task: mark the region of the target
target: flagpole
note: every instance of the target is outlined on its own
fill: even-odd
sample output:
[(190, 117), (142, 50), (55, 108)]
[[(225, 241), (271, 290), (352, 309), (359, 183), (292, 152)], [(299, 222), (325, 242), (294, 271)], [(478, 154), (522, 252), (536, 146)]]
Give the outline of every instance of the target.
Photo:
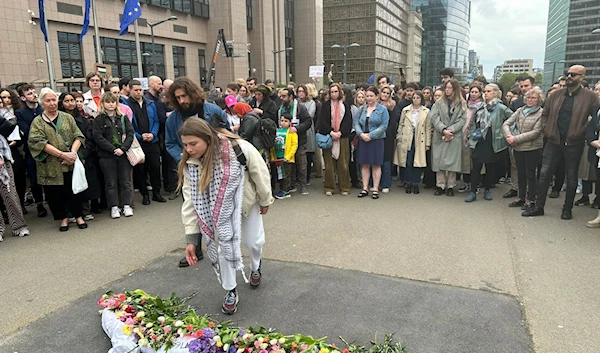
[(102, 53), (100, 43), (99, 30), (97, 20), (97, 16), (95, 0), (91, 0), (94, 28), (95, 38), (96, 50), (97, 62), (101, 64), (103, 63)]
[(138, 21), (137, 18), (134, 22), (135, 41), (137, 57), (138, 69), (138, 77), (142, 78), (143, 76), (142, 55), (140, 46), (140, 42), (138, 25)]
[[(49, 79), (50, 86), (52, 90), (56, 91), (56, 85), (54, 73), (53, 69), (53, 65), (51, 49), (49, 42), (50, 41), (45, 41), (46, 54), (47, 58), (48, 69)], [(48, 33), (48, 25), (47, 16), (44, 16), (44, 24), (46, 29), (46, 33)]]

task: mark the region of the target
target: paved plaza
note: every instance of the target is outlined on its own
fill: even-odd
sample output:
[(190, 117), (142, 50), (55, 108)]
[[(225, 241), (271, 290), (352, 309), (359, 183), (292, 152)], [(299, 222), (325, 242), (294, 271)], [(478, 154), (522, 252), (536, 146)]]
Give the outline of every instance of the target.
[(378, 200), (359, 199), (354, 195), (326, 197), (320, 191), (320, 179), (314, 179), (308, 196), (298, 195), (275, 203), (265, 218), (267, 241), (264, 251), (264, 281), (256, 291), (239, 284), (240, 304), (238, 312), (230, 318), (219, 314), (223, 293), (206, 258), (194, 268), (176, 268), (184, 247), (178, 201), (137, 207), (134, 218), (111, 220), (105, 211), (85, 230), (73, 229), (60, 234), (54, 221), (36, 218), (34, 212), (27, 216), (33, 235), (25, 238), (7, 237), (0, 247), (2, 298), (0, 306), (0, 352), (107, 352), (111, 344), (101, 329), (96, 300), (107, 289), (118, 291), (140, 288), (152, 294), (168, 295), (174, 290), (180, 297), (192, 296), (188, 304), (219, 319), (232, 319), (240, 325), (273, 327), (287, 334), (300, 333), (330, 337), (331, 342), (339, 342), (338, 335), (361, 344), (392, 331), (410, 352), (596, 352), (600, 344), (600, 310), (598, 274), (600, 265), (600, 231), (586, 228), (584, 222), (595, 217), (596, 209), (576, 207), (571, 222), (559, 219), (563, 198), (549, 200), (544, 217), (524, 218), (501, 197), (507, 187), (494, 188), (494, 200), (465, 204), (464, 195), (435, 197), (430, 191), (411, 196), (396, 187)]

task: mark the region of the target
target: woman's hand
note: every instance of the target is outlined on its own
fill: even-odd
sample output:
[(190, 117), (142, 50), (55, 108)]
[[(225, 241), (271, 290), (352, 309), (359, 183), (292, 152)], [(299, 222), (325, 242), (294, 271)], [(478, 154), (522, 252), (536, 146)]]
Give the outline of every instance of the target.
[(268, 206), (264, 207), (261, 206), (260, 209), (260, 214), (263, 215), (267, 214), (267, 213), (269, 209), (269, 207)]
[(4, 167), (4, 160), (2, 159), (0, 159), (0, 168)]
[(339, 140), (341, 137), (341, 132), (338, 131), (338, 132), (331, 131), (330, 134), (333, 140)]
[(446, 138), (446, 140), (450, 140), (453, 136), (453, 132), (451, 130), (445, 129), (443, 132), (443, 133)]
[(595, 140), (597, 141), (594, 141), (590, 143), (592, 147), (594, 147), (598, 149), (600, 149), (600, 140)]
[(118, 148), (114, 150), (114, 155), (119, 156), (121, 156), (125, 153), (119, 148)]
[(185, 249), (185, 256), (187, 261), (190, 266), (194, 266), (197, 262), (198, 260), (196, 254), (196, 245), (194, 244), (187, 244), (186, 248)]
[(370, 135), (367, 133), (361, 133), (360, 136), (363, 141), (367, 142), (371, 141)]
[(511, 135), (512, 136), (507, 137), (506, 140), (509, 145), (513, 145), (515, 141), (515, 137)]
[(16, 145), (18, 143), (15, 141), (10, 141), (9, 146), (12, 147)]
[(240, 125), (234, 125), (233, 127), (233, 131), (237, 131), (235, 132), (239, 131)]
[(70, 165), (74, 164), (77, 158), (77, 154), (73, 152), (63, 152), (60, 157), (62, 160), (62, 164)]
[(254, 108), (253, 111), (258, 114), (262, 115), (263, 114), (263, 110), (262, 110), (258, 108)]

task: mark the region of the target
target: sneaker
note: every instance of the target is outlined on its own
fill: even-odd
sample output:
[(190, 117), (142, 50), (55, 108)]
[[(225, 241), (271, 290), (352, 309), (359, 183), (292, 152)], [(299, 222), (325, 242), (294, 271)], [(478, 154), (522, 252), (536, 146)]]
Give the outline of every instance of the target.
[(549, 198), (558, 198), (559, 196), (559, 191), (555, 190), (552, 190), (549, 196)]
[(68, 223), (76, 223), (76, 219), (73, 217), (69, 217), (68, 219)]
[(287, 192), (292, 193), (298, 192), (297, 191), (297, 187), (295, 186)]
[(301, 185), (300, 188), (300, 193), (303, 195), (308, 195), (309, 193), (305, 185)]
[(237, 310), (237, 305), (239, 300), (236, 289), (232, 289), (234, 290), (228, 291), (228, 292), (224, 299), (222, 307), (222, 312), (227, 315), (231, 315), (235, 313)]
[(116, 219), (116, 218), (120, 218), (120, 213), (119, 208), (115, 206), (111, 208), (111, 218)]
[(275, 196), (276, 199), (283, 199), (290, 198), (291, 196), (289, 192), (281, 191), (279, 191)]
[(95, 217), (91, 214), (86, 215), (84, 216), (84, 220), (87, 221), (94, 220)]
[(512, 189), (503, 195), (503, 198), (513, 198), (518, 196), (518, 194), (517, 190)]
[(484, 199), (488, 201), (491, 201), (493, 199), (491, 191), (492, 190), (486, 189), (484, 191)]
[(576, 206), (581, 206), (586, 205), (586, 206), (590, 204), (589, 197), (587, 196), (583, 196), (573, 204)]
[(476, 201), (477, 198), (476, 193), (470, 192), (468, 196), (465, 198), (465, 202), (470, 203)]
[(133, 216), (133, 211), (130, 205), (124, 205), (123, 211), (123, 215), (126, 217), (130, 217)]
[(146, 185), (146, 189), (149, 191), (152, 191), (153, 190), (152, 186), (148, 185), (147, 187)]
[(519, 198), (509, 203), (508, 207), (521, 207), (525, 205), (525, 200)]
[(383, 188), (382, 191), (384, 193), (389, 193), (390, 189), (388, 188)]
[(465, 184), (465, 185), (458, 189), (457, 191), (461, 193), (464, 192), (470, 192), (471, 189), (470, 184)]
[(251, 274), (250, 283), (251, 287), (256, 287), (260, 285), (262, 275), (261, 272), (261, 268), (260, 265), (257, 271), (252, 271)]
[(21, 237), (28, 236), (30, 235), (30, 231), (26, 228), (22, 228), (17, 234), (14, 235)]
[(0, 235), (0, 242), (2, 242), (4, 240), (2, 235)]

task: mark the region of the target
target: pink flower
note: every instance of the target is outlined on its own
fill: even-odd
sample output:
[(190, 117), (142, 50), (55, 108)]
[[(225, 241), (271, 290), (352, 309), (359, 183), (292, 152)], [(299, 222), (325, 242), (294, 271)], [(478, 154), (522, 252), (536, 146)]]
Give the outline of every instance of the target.
[(169, 326), (165, 326), (163, 330), (164, 330), (165, 333), (169, 333), (171, 331), (171, 327)]
[(118, 300), (122, 302), (126, 300), (126, 298), (125, 294), (121, 294), (123, 293), (119, 294), (118, 299)]
[(190, 324), (189, 323), (186, 327), (187, 331), (191, 331), (193, 330), (193, 326)]
[(254, 341), (254, 344), (255, 348), (259, 348), (261, 343), (257, 340), (258, 341)]
[(301, 348), (301, 351), (307, 350), (309, 347), (309, 345), (307, 344), (302, 344), (300, 348)]

